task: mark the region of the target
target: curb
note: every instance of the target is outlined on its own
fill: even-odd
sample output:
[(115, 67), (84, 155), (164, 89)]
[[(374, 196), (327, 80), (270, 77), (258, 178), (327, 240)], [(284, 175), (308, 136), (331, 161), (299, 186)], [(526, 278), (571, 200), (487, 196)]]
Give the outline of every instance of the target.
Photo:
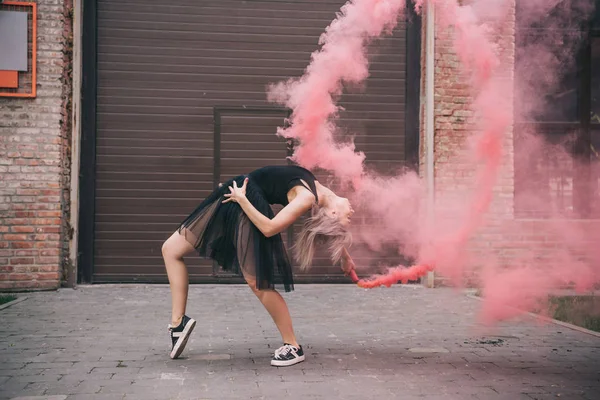
[(13, 305), (21, 302), (27, 299), (29, 297), (25, 296), (24, 297), (20, 297), (10, 302), (0, 305), (0, 310), (7, 308)]
[[(600, 332), (597, 332), (565, 322), (554, 319), (530, 312), (528, 312), (518, 309), (520, 311), (524, 314), (536, 319), (543, 321), (548, 322), (577, 331), (583, 333), (600, 338)], [(485, 300), (479, 297), (469, 294), (467, 294), (466, 297), (480, 301)]]

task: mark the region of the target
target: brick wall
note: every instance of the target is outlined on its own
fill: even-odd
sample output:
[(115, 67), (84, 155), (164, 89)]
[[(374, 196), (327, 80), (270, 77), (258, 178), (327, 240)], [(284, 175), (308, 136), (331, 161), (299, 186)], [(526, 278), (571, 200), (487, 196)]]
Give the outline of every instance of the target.
[[(476, 165), (470, 155), (469, 139), (478, 133), (475, 122), (477, 117), (472, 105), (473, 94), (466, 75), (461, 73), (460, 61), (454, 50), (454, 27), (444, 28), (439, 19), (443, 10), (439, 10), (436, 16), (435, 54), (435, 138), (434, 142), (436, 207), (442, 218), (454, 218), (460, 215), (452, 210), (464, 210), (465, 200), (473, 190), (476, 177)], [(485, 255), (494, 252), (497, 256), (502, 245), (502, 231), (505, 227), (504, 222), (513, 219), (514, 180), (513, 159), (513, 137), (511, 128), (505, 133), (504, 140), (502, 165), (494, 190), (494, 196), (484, 226), (472, 239), (469, 245), (470, 255), (475, 257), (470, 259), (470, 264), (477, 264), (479, 255)], [(508, 87), (512, 87), (514, 58), (515, 18), (513, 5), (501, 24), (495, 25), (493, 36), (498, 47), (497, 51), (502, 64), (500, 68), (501, 78)], [(425, 67), (424, 57), (421, 65)], [(453, 225), (446, 220), (446, 225)], [(460, 224), (461, 220), (454, 223)]]
[(65, 62), (69, 62), (68, 40), (70, 7), (64, 0), (38, 0), (38, 7), (38, 78), (37, 99), (0, 98), (0, 216), (0, 290), (45, 289), (58, 287), (62, 279), (62, 261), (67, 235), (68, 208), (63, 200), (63, 194), (68, 183), (68, 157), (66, 157), (70, 136), (68, 124), (69, 118), (69, 85), (64, 85)]

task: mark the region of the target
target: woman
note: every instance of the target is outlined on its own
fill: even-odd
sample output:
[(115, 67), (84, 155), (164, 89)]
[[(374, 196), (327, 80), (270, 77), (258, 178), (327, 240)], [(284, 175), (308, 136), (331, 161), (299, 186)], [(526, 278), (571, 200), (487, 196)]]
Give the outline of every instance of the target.
[[(185, 314), (188, 291), (188, 274), (182, 257), (195, 249), (201, 256), (209, 257), (218, 262), (224, 270), (241, 273), (250, 287), (272, 317), (282, 337), (284, 345), (277, 349), (270, 363), (274, 366), (289, 366), (304, 360), (304, 353), (295, 336), (290, 315), (285, 301), (274, 288), (276, 284), (283, 284), (286, 292), (293, 290), (293, 277), (290, 263), (280, 234), (308, 211), (312, 210), (311, 216), (307, 219), (297, 239), (294, 251), (302, 270), (308, 268), (312, 260), (316, 242), (327, 243), (333, 263), (340, 262), (344, 273), (349, 274), (354, 268), (354, 264), (346, 249), (351, 244), (351, 236), (347, 229), (353, 210), (348, 200), (338, 196), (332, 191), (319, 183), (311, 172), (299, 166), (268, 166), (230, 180), (213, 191), (180, 226), (178, 230), (165, 242), (162, 249), (172, 294), (172, 321), (169, 326), (172, 342), (171, 358), (177, 358), (183, 350), (196, 322)], [(284, 207), (275, 217), (270, 204), (280, 204)]]

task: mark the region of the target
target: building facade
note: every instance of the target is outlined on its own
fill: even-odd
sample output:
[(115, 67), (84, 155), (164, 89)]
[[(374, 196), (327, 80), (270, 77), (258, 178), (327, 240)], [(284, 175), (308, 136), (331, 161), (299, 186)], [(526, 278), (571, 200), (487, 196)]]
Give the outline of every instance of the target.
[[(79, 283), (132, 282), (166, 282), (159, 248), (179, 222), (215, 184), (233, 175), (266, 164), (285, 164), (291, 148), (273, 134), (290, 111), (266, 102), (265, 85), (302, 74), (321, 34), (345, 1), (294, 0), (275, 2), (225, 0), (203, 1), (188, 0), (173, 5), (158, 1), (38, 0), (37, 97), (33, 99), (0, 97), (0, 198), (0, 290), (47, 289)], [(401, 166), (416, 167), (440, 200), (472, 185), (471, 167), (459, 156), (473, 130), (470, 87), (462, 78), (453, 45), (454, 32), (437, 17), (431, 23), (409, 10), (391, 37), (377, 44), (365, 91), (343, 96), (341, 126), (352, 128), (358, 149), (364, 151), (370, 166), (382, 172)], [(552, 219), (529, 214), (519, 203), (519, 179), (522, 169), (515, 158), (516, 137), (524, 125), (516, 118), (505, 141), (504, 161), (486, 226), (471, 242), (475, 254), (492, 252), (506, 265), (534, 247), (547, 256), (560, 240), (544, 228)], [(581, 118), (576, 123), (584, 141), (591, 142), (595, 126), (583, 118), (598, 107), (597, 92), (591, 92), (598, 55), (597, 25), (585, 26), (587, 51), (575, 65), (584, 71), (575, 81)], [(513, 6), (497, 33), (507, 86), (513, 84), (519, 56), (519, 8)], [(189, 259), (191, 282), (238, 282), (209, 263), (193, 257)], [(300, 282), (333, 282), (344, 278), (322, 258), (310, 273), (297, 277)], [(592, 215), (583, 202), (573, 219), (595, 227)], [(287, 242), (293, 243), (293, 229), (285, 234)], [(433, 92), (433, 109), (427, 102)], [(436, 38), (428, 44), (427, 34)]]
[[(69, 244), (72, 232), (70, 225), (71, 89), (72, 3), (68, 0), (45, 0), (37, 2), (37, 92), (35, 98), (0, 97), (0, 289), (45, 289), (58, 287), (61, 281), (67, 281), (70, 267)], [(15, 6), (4, 0), (0, 5), (0, 11), (21, 10), (21, 6)], [(32, 20), (31, 14), (29, 19), (30, 29)]]
[[(593, 249), (600, 235), (598, 147), (600, 143), (600, 3), (596, 1), (571, 1), (553, 2), (554, 8), (530, 8), (529, 3), (516, 0), (493, 28), (503, 82), (512, 90), (497, 92), (511, 97), (513, 121), (504, 136), (502, 164), (494, 188), (494, 196), (482, 226), (469, 242), (471, 268), (487, 264), (502, 268), (543, 266), (548, 271), (566, 271), (565, 265), (572, 265), (575, 272), (579, 263), (597, 266), (600, 261), (600, 254)], [(470, 140), (478, 131), (471, 87), (462, 71), (454, 46), (455, 34), (453, 27), (441, 26), (437, 14), (434, 69), (434, 189), (437, 202), (452, 201), (457, 198), (468, 199), (476, 178), (473, 161), (464, 156)], [(426, 174), (426, 132), (421, 132), (421, 171)], [(503, 104), (503, 98), (498, 98), (498, 108)], [(423, 129), (427, 122), (422, 118)]]

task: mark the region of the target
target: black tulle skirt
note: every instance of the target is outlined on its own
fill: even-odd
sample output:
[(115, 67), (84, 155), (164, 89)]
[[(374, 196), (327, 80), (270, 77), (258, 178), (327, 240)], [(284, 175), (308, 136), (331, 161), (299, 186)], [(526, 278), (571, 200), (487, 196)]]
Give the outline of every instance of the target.
[[(226, 271), (235, 273), (256, 281), (257, 290), (273, 289), (281, 285), (286, 292), (293, 290), (293, 280), (292, 267), (280, 234), (268, 238), (251, 222), (238, 204), (233, 202), (223, 203), (224, 195), (230, 192), (228, 187), (233, 185), (234, 179), (240, 188), (246, 176), (242, 175), (223, 183), (221, 187), (214, 190), (181, 224), (178, 231), (187, 241), (195, 247), (200, 256), (215, 260)], [(256, 209), (269, 218), (275, 217), (273, 211), (260, 188), (250, 180), (247, 185), (246, 196)]]

